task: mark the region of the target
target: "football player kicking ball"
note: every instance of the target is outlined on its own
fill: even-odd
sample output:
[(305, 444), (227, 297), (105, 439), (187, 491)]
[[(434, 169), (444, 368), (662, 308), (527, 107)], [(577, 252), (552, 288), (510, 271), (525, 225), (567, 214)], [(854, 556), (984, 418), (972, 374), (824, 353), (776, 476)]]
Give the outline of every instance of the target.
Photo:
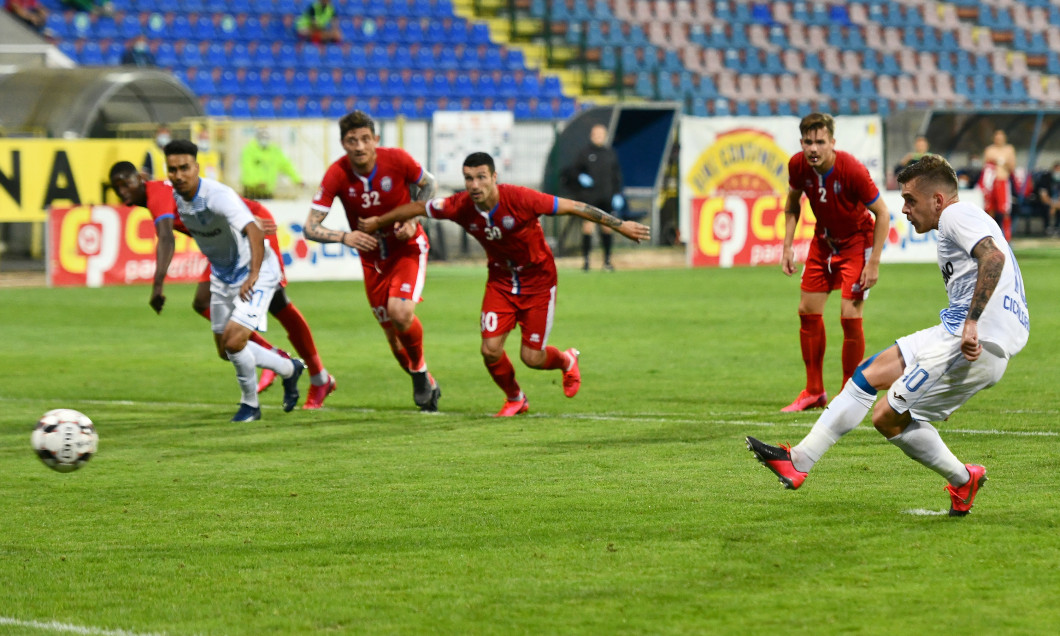
[[(421, 299), (429, 250), (428, 237), (418, 223), (412, 222), (394, 226), (378, 226), (376, 235), (357, 231), (357, 219), (379, 215), (413, 199), (413, 190), (417, 199), (426, 200), (434, 195), (435, 178), (402, 149), (380, 147), (374, 121), (362, 111), (354, 111), (339, 119), (340, 140), (346, 155), (329, 166), (314, 197), (303, 232), (307, 239), (325, 243), (340, 243), (357, 250), (361, 258), (366, 294), (371, 310), (385, 334), (393, 355), (403, 370), (412, 377), (414, 403), (423, 411), (436, 411), (441, 389), (428, 370), (424, 352), (422, 324), (415, 314), (416, 305)], [(336, 198), (342, 202), (351, 231), (331, 230), (322, 225)]]
[(451, 220), (460, 225), (484, 247), (488, 260), (488, 276), (481, 314), (482, 356), (492, 378), (505, 394), (507, 400), (496, 416), (513, 416), (528, 411), (528, 401), (515, 378), (515, 369), (503, 349), (507, 335), (518, 324), (522, 327), (521, 360), (530, 368), (563, 371), (563, 394), (573, 398), (580, 388), (579, 351), (573, 348), (562, 351), (547, 344), (553, 320), (556, 299), (557, 275), (553, 254), (547, 244), (539, 219), (541, 215), (572, 214), (608, 227), (637, 242), (650, 238), (649, 228), (633, 221), (623, 221), (591, 205), (542, 193), (528, 188), (498, 183), (494, 161), (490, 155), (479, 151), (468, 156), (463, 163), (463, 173), (467, 190), (448, 197), (405, 204), (379, 217), (362, 218), (359, 224), (361, 231), (369, 232), (420, 216)]
[[(165, 301), (163, 286), (174, 252), (174, 231), (189, 234), (182, 222), (176, 219), (176, 206), (172, 187), (164, 181), (146, 181), (131, 162), (121, 161), (113, 165), (110, 171), (111, 186), (125, 205), (145, 207), (152, 214), (158, 238), (156, 249), (156, 271), (149, 305), (160, 314)], [(287, 332), (291, 342), (308, 367), (311, 383), (303, 409), (320, 409), (326, 397), (335, 390), (336, 382), (323, 366), (308, 324), (302, 314), (286, 294), (286, 282), (283, 265), (280, 260), (281, 285), (269, 306), (269, 312), (279, 320)], [(270, 212), (258, 202), (246, 198), (242, 200), (263, 227), (266, 240), (278, 257), (280, 252), (275, 222)], [(210, 320), (210, 281), (211, 269), (208, 263), (197, 285), (192, 309)], [(286, 352), (273, 346), (257, 332), (251, 332), (250, 342), (285, 357), (290, 357)], [(256, 391), (263, 392), (273, 381), (276, 373), (264, 367)]]
[(216, 181), (199, 177), (196, 145), (186, 139), (168, 142), (164, 149), (168, 176), (174, 190), (178, 218), (211, 264), (210, 318), (218, 354), (233, 363), (242, 395), (240, 407), (231, 421), (243, 422), (261, 419), (257, 390), (256, 367), (269, 368), (284, 379), (283, 410), (289, 412), (295, 407), (300, 396), (297, 383), (305, 367), (301, 360), (285, 358), (277, 353), (249, 343), (251, 332), (266, 328), (267, 309), (280, 286), (281, 273), (278, 259), (248, 208), (232, 189)]
[[(799, 489), (811, 468), (838, 439), (856, 427), (871, 409), (874, 427), (908, 456), (944, 477), (951, 500), (950, 516), (966, 516), (987, 476), (984, 466), (962, 463), (947, 447), (930, 421), (943, 421), (980, 390), (991, 387), (1001, 379), (1010, 357), (1021, 351), (1029, 338), (1029, 316), (1020, 269), (1000, 227), (980, 208), (958, 200), (958, 181), (953, 169), (941, 156), (929, 154), (897, 175), (904, 203), (902, 211), (918, 233), (938, 230), (938, 262), (950, 302), (940, 314), (942, 323), (898, 339), (896, 344), (863, 361), (837, 397), (831, 401), (808, 435), (795, 447), (769, 445), (747, 436), (748, 449), (790, 489)], [(874, 404), (879, 390), (887, 391), (887, 400)]]

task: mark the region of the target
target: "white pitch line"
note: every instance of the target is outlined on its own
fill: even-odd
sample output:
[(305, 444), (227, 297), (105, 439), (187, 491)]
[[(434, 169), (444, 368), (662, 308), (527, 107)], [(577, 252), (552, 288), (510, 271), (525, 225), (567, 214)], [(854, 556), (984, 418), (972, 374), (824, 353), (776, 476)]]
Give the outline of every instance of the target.
[(944, 516), (949, 514), (947, 510), (930, 510), (920, 508), (904, 510), (901, 513), (916, 516)]
[[(780, 422), (739, 419), (723, 419), (734, 416), (752, 416), (760, 414), (753, 411), (709, 412), (700, 418), (670, 417), (661, 412), (621, 413), (532, 413), (522, 417), (532, 419), (562, 419), (596, 421), (614, 421), (671, 424), (702, 424), (736, 426), (802, 428), (809, 430), (813, 424), (808, 422)], [(115, 400), (74, 400), (78, 404), (112, 406), (214, 408), (221, 409), (230, 408), (232, 404)], [(995, 429), (948, 429), (943, 426), (942, 433), (973, 435), (990, 435), (1032, 437), (1060, 437), (1060, 432), (1050, 431), (1010, 431)], [(384, 412), (377, 409), (360, 407), (340, 409), (325, 407), (321, 411), (331, 413), (377, 414)], [(39, 398), (11, 398), (0, 395), (0, 402), (41, 402)], [(261, 408), (268, 410), (281, 408), (277, 406), (263, 404)], [(433, 416), (444, 416), (450, 414), (443, 411), (429, 413)], [(871, 426), (858, 426), (861, 430), (872, 430)], [(452, 415), (473, 416), (468, 412)], [(1051, 411), (1034, 411), (1039, 414)]]
[(136, 632), (119, 629), (115, 630), (70, 624), (57, 621), (45, 621), (25, 620), (9, 617), (0, 616), (0, 625), (5, 625), (58, 632), (80, 634), (90, 636), (165, 636), (164, 633), (150, 632), (151, 633)]

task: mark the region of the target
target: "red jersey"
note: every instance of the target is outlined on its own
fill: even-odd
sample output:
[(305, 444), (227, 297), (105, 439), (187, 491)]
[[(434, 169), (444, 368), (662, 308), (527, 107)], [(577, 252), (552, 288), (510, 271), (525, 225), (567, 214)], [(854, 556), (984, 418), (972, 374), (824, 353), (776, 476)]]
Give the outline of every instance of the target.
[[(356, 173), (347, 156), (336, 160), (327, 170), (311, 205), (313, 209), (326, 213), (330, 211), (333, 202), (336, 197), (342, 202), (350, 227), (356, 229), (358, 219), (380, 216), (401, 205), (411, 201), (409, 185), (417, 183), (422, 177), (424, 168), (403, 149), (381, 147), (376, 149), (376, 164), (371, 173), (365, 176)], [(366, 268), (397, 254), (413, 251), (418, 255), (420, 251), (417, 241), (426, 236), (422, 227), (418, 227), (415, 235), (404, 241), (396, 239), (392, 227), (378, 230), (379, 248), (373, 251), (360, 253), (362, 264)]]
[(866, 206), (876, 201), (880, 195), (865, 166), (848, 152), (836, 151), (835, 163), (826, 175), (820, 174), (810, 166), (802, 152), (793, 155), (788, 163), (789, 186), (806, 194), (816, 219), (815, 236), (840, 241), (858, 235), (871, 234), (874, 227), (874, 217)]
[(558, 198), (528, 188), (506, 184), (497, 184), (499, 200), (493, 210), (480, 211), (465, 190), (449, 197), (433, 199), (427, 205), (427, 213), (431, 218), (451, 220), (460, 225), (484, 247), (488, 260), (489, 276), (487, 284), (502, 285), (513, 294), (530, 294), (546, 292), (556, 284), (557, 276), (553, 255), (547, 243), (538, 216), (543, 215), (555, 215), (558, 205)]
[(189, 235), (187, 230), (177, 214), (176, 205), (172, 186), (166, 181), (147, 181), (145, 185), (146, 195), (146, 207), (154, 220), (155, 225), (164, 218), (172, 218), (174, 223), (174, 231)]

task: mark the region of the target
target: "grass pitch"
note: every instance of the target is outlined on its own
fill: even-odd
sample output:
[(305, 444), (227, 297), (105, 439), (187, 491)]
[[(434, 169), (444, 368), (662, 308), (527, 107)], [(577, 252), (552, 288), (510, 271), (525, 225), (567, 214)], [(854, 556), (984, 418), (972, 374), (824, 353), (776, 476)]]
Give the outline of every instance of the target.
[[(1060, 623), (1060, 428), (1057, 403), (1060, 253), (1027, 250), (1018, 254), (1027, 284), (1033, 330), (1028, 349), (1013, 359), (1001, 384), (972, 400), (939, 429), (959, 458), (987, 466), (989, 479), (968, 518), (949, 519), (943, 479), (911, 461), (864, 423), (832, 449), (798, 492), (785, 491), (743, 446), (748, 433), (771, 442), (799, 441), (816, 415), (778, 413), (803, 386), (797, 316), (798, 282), (770, 268), (589, 272), (562, 269), (553, 345), (582, 349), (583, 390), (574, 400), (563, 398), (559, 373), (528, 370), (518, 362), (516, 333), (507, 346), (532, 407), (528, 415), (500, 421), (491, 417), (504, 400), (480, 363), (478, 330), (483, 266), (433, 266), (421, 306), (429, 365), (444, 390), (438, 415), (415, 412), (409, 379), (397, 368), (365, 303), (361, 283), (292, 283), (289, 294), (306, 316), (338, 388), (322, 411), (282, 413), (278, 386), (263, 395), (264, 419), (250, 424), (228, 423), (239, 399), (231, 365), (216, 359), (207, 322), (190, 312), (191, 286), (172, 285), (161, 317), (147, 308), (148, 288), (0, 290), (0, 329), (6, 344), (0, 387), (0, 633), (170, 634), (451, 633), (467, 634), (1052, 633)], [(934, 323), (946, 298), (936, 266), (886, 264), (866, 309), (867, 353), (883, 349), (899, 336)], [(82, 410), (97, 423), (101, 451), (84, 469), (67, 475), (49, 471), (29, 451), (29, 431), (43, 411), (60, 406)], [(840, 380), (838, 298), (827, 307), (826, 389), (834, 396)], [(267, 337), (290, 348), (275, 320)]]

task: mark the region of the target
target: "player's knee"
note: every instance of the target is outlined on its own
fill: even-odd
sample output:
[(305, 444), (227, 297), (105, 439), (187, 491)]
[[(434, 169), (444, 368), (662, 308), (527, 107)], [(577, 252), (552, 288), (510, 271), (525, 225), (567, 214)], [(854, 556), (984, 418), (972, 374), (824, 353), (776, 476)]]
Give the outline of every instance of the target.
[(489, 365), (493, 364), (499, 361), (503, 355), (503, 349), (490, 347), (484, 344), (481, 348), (481, 354), (485, 363)]
[(904, 428), (903, 422), (904, 418), (891, 407), (887, 400), (880, 400), (874, 405), (872, 415), (872, 422), (875, 429), (886, 438), (890, 439), (901, 433)]
[(538, 369), (543, 366), (546, 358), (547, 357), (544, 351), (541, 351), (529, 349), (522, 349), (520, 355), (521, 361), (528, 367)]

